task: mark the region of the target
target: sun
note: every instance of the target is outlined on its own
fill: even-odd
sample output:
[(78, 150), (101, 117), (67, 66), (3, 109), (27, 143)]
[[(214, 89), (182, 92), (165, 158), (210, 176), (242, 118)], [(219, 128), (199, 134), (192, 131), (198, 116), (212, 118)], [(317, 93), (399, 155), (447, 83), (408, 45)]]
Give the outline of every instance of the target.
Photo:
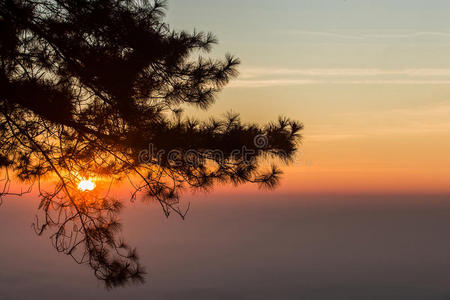
[(85, 191), (92, 191), (95, 187), (96, 186), (94, 182), (90, 179), (82, 179), (78, 184), (78, 188), (79, 190), (84, 192)]

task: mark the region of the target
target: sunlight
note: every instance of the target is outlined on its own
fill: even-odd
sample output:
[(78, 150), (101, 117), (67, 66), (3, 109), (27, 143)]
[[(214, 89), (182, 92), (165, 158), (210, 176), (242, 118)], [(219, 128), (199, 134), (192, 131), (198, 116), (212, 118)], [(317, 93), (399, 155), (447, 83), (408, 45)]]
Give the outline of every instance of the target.
[(78, 189), (82, 191), (92, 191), (95, 187), (96, 186), (92, 179), (83, 179), (79, 182), (78, 187)]

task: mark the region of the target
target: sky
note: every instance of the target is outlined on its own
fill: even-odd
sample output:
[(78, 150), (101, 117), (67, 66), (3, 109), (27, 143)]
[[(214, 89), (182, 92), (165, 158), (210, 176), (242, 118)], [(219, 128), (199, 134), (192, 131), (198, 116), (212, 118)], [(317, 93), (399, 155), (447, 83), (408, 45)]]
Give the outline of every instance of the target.
[(240, 76), (226, 87), (208, 112), (189, 109), (186, 113), (202, 118), (222, 115), (231, 110), (241, 113), (242, 120), (264, 124), (282, 115), (304, 122), (303, 140), (294, 164), (284, 167), (285, 174), (279, 188), (269, 193), (248, 184), (240, 187), (222, 186), (207, 194), (183, 195), (182, 206), (192, 203), (186, 221), (174, 216), (166, 219), (157, 203), (127, 201), (131, 190), (121, 188), (116, 191), (126, 204), (120, 219), (126, 241), (135, 246), (148, 273), (146, 284), (108, 291), (97, 281), (88, 266), (76, 264), (70, 257), (56, 252), (49, 239), (52, 228), (41, 236), (35, 235), (32, 228), (39, 200), (35, 195), (6, 199), (0, 209), (0, 232), (2, 247), (0, 254), (0, 299), (35, 299), (36, 295), (50, 299), (144, 299), (294, 299), (448, 299), (450, 274), (448, 229), (450, 225), (450, 118), (450, 2), (430, 0), (372, 0), (302, 0), (254, 1), (246, 0), (170, 0), (167, 20), (175, 29), (211, 31), (217, 35), (219, 43), (210, 55), (218, 57), (230, 52), (241, 59)]
[(222, 114), (231, 110), (240, 113), (243, 121), (269, 122), (281, 115), (304, 122), (303, 140), (296, 163), (285, 168), (285, 174), (280, 193), (404, 193), (440, 194), (450, 192), (450, 122), (448, 118), (450, 111), (450, 24), (448, 1), (366, 1), (362, 0), (260, 1), (191, 1), (171, 0), (169, 6), (167, 20), (175, 29), (212, 31), (220, 41), (210, 55), (218, 58), (229, 52), (241, 59), (240, 76), (229, 84), (218, 97), (215, 105), (206, 112), (187, 110), (193, 115), (203, 117)]

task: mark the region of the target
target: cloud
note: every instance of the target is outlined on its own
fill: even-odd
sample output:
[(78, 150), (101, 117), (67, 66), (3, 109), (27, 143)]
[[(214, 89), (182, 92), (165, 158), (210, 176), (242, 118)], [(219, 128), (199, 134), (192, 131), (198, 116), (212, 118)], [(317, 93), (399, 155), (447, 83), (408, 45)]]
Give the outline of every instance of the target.
[(450, 69), (444, 68), (419, 68), (397, 69), (362, 68), (300, 68), (296, 69), (284, 68), (271, 68), (251, 67), (241, 69), (241, 78), (253, 78), (263, 76), (287, 76), (291, 75), (312, 76), (375, 76), (398, 75), (413, 77), (450, 76)]
[(359, 68), (275, 68), (250, 67), (241, 69), (241, 76), (230, 84), (230, 87), (249, 88), (276, 86), (289, 86), (313, 84), (374, 84), (378, 85), (383, 84), (406, 85), (437, 85), (450, 84), (450, 69), (442, 68), (419, 68), (397, 69)]
[(304, 136), (304, 140), (306, 141), (323, 142), (334, 141), (352, 139), (357, 139), (368, 136), (367, 134), (346, 133), (337, 133), (333, 134), (305, 134)]
[[(410, 108), (394, 109), (390, 112), (394, 115), (401, 115), (405, 117), (427, 117), (434, 118), (441, 117), (447, 119), (450, 114), (450, 102), (442, 102), (431, 105), (418, 107), (419, 108)], [(450, 126), (446, 128), (450, 131)]]
[(369, 39), (396, 39), (407, 38), (430, 37), (437, 37), (450, 38), (450, 32), (436, 31), (404, 31), (372, 32), (367, 32), (349, 33), (341, 32), (321, 31), (299, 30), (290, 30), (285, 33), (292, 35), (307, 35), (329, 37), (344, 39), (360, 40)]
[(303, 135), (305, 141), (311, 142), (325, 142), (365, 138), (370, 139), (376, 136), (380, 137), (395, 136), (399, 136), (403, 137), (437, 133), (446, 133), (450, 132), (450, 122), (446, 122), (444, 121), (433, 124), (422, 122), (405, 121), (400, 124), (380, 126), (376, 127), (368, 126), (363, 122), (361, 122), (360, 126), (356, 128), (343, 128), (337, 129), (332, 126), (322, 126), (319, 130), (319, 128), (312, 132), (305, 132)]
[(299, 85), (322, 84), (323, 82), (319, 80), (301, 79), (274, 79), (272, 80), (236, 80), (230, 83), (228, 87), (237, 88), (252, 88), (263, 87), (274, 86)]
[(228, 87), (233, 88), (259, 88), (263, 87), (284, 86), (290, 86), (320, 84), (326, 85), (327, 84), (337, 84), (360, 85), (446, 85), (450, 84), (450, 80), (322, 80), (300, 79), (275, 79), (273, 80), (236, 80), (230, 83)]

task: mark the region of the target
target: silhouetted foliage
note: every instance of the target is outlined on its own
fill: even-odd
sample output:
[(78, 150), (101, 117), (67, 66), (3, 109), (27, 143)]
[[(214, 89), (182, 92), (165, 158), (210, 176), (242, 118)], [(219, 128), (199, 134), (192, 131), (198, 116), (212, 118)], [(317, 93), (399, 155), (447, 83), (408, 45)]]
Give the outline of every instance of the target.
[[(167, 217), (172, 211), (184, 217), (187, 212), (180, 208), (178, 198), (182, 188), (207, 189), (219, 182), (245, 183), (251, 182), (270, 187), (276, 186), (281, 172), (275, 166), (267, 172), (261, 172), (260, 161), (275, 156), (287, 162), (295, 153), (302, 124), (283, 118), (264, 126), (242, 123), (237, 115), (230, 114), (224, 119), (212, 119), (203, 122), (182, 117), (182, 106), (193, 105), (205, 110), (213, 103), (216, 95), (237, 73), (238, 59), (228, 54), (222, 61), (203, 57), (217, 40), (211, 33), (174, 31), (164, 22), (165, 1), (79, 0), (2, 0), (0, 11), (1, 42), (0, 47), (0, 168), (12, 170), (17, 178), (26, 181), (37, 181), (44, 176), (54, 176), (58, 181), (54, 191), (40, 191), (42, 215), (35, 224), (40, 235), (49, 227), (54, 228), (52, 240), (57, 250), (73, 257), (77, 262), (90, 264), (99, 279), (105, 280), (107, 286), (117, 286), (133, 280), (142, 281), (144, 272), (138, 263), (135, 251), (116, 238), (119, 227), (117, 218), (121, 205), (120, 201), (92, 193), (82, 193), (75, 188), (80, 178), (94, 176), (119, 180), (129, 177), (133, 180), (137, 192), (141, 192), (158, 201)], [(6, 188), (1, 195), (9, 194)], [(195, 155), (195, 160), (185, 158)]]

